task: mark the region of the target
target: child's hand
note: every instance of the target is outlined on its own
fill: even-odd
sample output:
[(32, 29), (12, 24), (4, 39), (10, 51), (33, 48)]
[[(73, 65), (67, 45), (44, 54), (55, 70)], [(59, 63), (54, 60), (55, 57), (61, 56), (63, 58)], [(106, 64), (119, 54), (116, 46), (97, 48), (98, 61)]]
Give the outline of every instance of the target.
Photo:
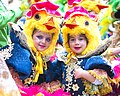
[(81, 69), (83, 68), (79, 68), (74, 70), (74, 75), (75, 79), (82, 78), (84, 74), (85, 70)]

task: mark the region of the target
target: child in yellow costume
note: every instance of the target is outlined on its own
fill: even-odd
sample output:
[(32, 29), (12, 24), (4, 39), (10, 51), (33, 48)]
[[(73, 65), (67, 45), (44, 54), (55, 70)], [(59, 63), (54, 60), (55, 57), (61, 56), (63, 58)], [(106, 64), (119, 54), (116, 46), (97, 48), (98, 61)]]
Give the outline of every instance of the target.
[[(38, 2), (34, 4), (32, 4), (29, 10), (26, 15), (26, 19), (25, 24), (23, 30), (20, 25), (15, 24), (11, 24), (13, 30), (11, 33), (11, 40), (13, 44), (11, 44), (13, 49), (9, 50), (11, 54), (11, 56), (10, 57), (6, 59), (7, 65), (16, 71), (12, 73), (13, 76), (16, 72), (17, 72), (23, 84), (21, 86), (17, 83), (21, 91), (21, 95), (24, 96), (50, 96), (61, 96), (66, 94), (68, 96), (60, 87), (61, 87), (61, 83), (60, 82), (62, 78), (62, 67), (61, 63), (53, 63), (50, 61), (50, 57), (54, 52), (55, 48), (58, 38), (60, 30), (61, 16), (61, 14), (56, 10), (60, 7), (59, 6), (54, 4), (49, 1), (44, 1), (46, 2)], [(1, 50), (3, 51), (8, 49), (12, 47), (7, 46), (7, 49)], [(17, 38), (15, 38), (15, 33), (16, 35)], [(18, 81), (19, 77), (17, 80)]]
[(65, 92), (66, 91), (71, 93), (71, 96), (83, 96), (92, 95), (90, 96), (98, 95), (102, 96), (112, 91), (112, 88), (110, 83), (111, 79), (114, 75), (110, 65), (108, 63), (100, 54), (106, 50), (106, 49), (110, 44), (109, 39), (106, 43), (102, 43), (100, 38), (100, 34), (98, 28), (97, 22), (93, 21), (91, 16), (88, 12), (87, 10), (82, 7), (78, 6), (80, 7), (75, 7), (67, 11), (64, 17), (64, 21), (62, 29), (63, 39), (63, 44), (67, 52), (66, 57), (66, 59), (64, 56), (63, 60), (65, 63), (65, 67), (63, 73), (63, 88), (65, 88)]

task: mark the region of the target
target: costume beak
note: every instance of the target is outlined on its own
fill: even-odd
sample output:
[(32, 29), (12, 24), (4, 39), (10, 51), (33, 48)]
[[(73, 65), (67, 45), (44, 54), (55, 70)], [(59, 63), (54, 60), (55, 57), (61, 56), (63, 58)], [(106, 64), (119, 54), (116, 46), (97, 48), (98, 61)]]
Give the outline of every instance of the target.
[(99, 9), (100, 10), (105, 8), (109, 8), (108, 7), (107, 5), (98, 4), (96, 5)]
[(53, 17), (51, 17), (48, 21), (47, 23), (43, 24), (44, 25), (45, 25), (48, 30), (50, 30), (54, 28), (55, 28), (54, 25)]
[(75, 28), (75, 27), (79, 25), (75, 24), (65, 24), (65, 26), (70, 28), (71, 29)]
[(73, 23), (68, 24), (70, 23), (66, 23), (64, 24), (65, 26), (70, 28), (71, 29), (76, 28), (74, 27), (80, 26), (76, 23), (75, 19), (71, 22)]

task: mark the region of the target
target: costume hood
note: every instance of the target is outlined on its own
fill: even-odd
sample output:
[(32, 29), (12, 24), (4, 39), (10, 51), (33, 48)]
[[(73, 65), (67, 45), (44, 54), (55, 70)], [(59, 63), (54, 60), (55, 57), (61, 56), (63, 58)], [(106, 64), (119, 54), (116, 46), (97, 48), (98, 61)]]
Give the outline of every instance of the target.
[(73, 51), (69, 48), (68, 39), (68, 34), (71, 35), (85, 34), (88, 40), (88, 43), (87, 48), (79, 55), (85, 55), (90, 52), (96, 49), (99, 44), (101, 43), (101, 39), (100, 34), (98, 27), (97, 22), (96, 23), (93, 19), (92, 21), (93, 17), (90, 16), (92, 15), (89, 15), (88, 11), (82, 7), (78, 6), (80, 7), (75, 7), (71, 9), (65, 13), (65, 18), (64, 16), (65, 21), (64, 21), (62, 29), (63, 37), (63, 42), (64, 40), (63, 44), (66, 49), (67, 52), (70, 53)]
[(108, 8), (108, 6), (104, 4), (102, 4), (101, 5), (100, 0), (68, 0), (68, 7), (71, 8), (75, 6), (81, 6), (85, 8), (86, 9), (88, 10), (86, 11), (93, 11), (97, 14), (102, 10), (100, 9)]
[(32, 38), (32, 35), (35, 28), (43, 32), (51, 33), (55, 34), (53, 36), (52, 43), (51, 43), (49, 48), (41, 53), (44, 55), (50, 55), (54, 52), (54, 48), (56, 44), (58, 37), (58, 36), (60, 29), (60, 17), (61, 17), (60, 13), (56, 10), (60, 7), (56, 5), (55, 5), (48, 1), (46, 2), (38, 2), (34, 4), (30, 7), (30, 9), (27, 13), (27, 19), (24, 27), (24, 31), (26, 35), (28, 40), (27, 41), (29, 42), (27, 42), (30, 48), (35, 52), (37, 51), (35, 47), (34, 46)]
[[(91, 16), (94, 16), (94, 19), (96, 21), (98, 21), (99, 17), (98, 15), (101, 11), (102, 9), (107, 8), (108, 8), (108, 5), (102, 4), (101, 5), (100, 0), (68, 0), (68, 4), (66, 4), (67, 6), (66, 5), (65, 10), (68, 10), (76, 6), (82, 6), (84, 8), (90, 13), (92, 12)], [(93, 14), (94, 12), (94, 15)]]

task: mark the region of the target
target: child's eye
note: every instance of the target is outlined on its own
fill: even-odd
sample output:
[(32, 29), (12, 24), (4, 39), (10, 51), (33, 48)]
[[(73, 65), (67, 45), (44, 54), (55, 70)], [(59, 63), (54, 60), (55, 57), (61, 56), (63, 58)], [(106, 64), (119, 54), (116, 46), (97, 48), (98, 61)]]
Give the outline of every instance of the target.
[(39, 39), (43, 39), (43, 36), (41, 35), (36, 37)]
[(79, 38), (80, 41), (84, 39), (83, 38)]
[(46, 38), (46, 41), (49, 42), (52, 40), (50, 38)]
[(73, 38), (71, 38), (70, 41), (75, 41), (75, 39)]

